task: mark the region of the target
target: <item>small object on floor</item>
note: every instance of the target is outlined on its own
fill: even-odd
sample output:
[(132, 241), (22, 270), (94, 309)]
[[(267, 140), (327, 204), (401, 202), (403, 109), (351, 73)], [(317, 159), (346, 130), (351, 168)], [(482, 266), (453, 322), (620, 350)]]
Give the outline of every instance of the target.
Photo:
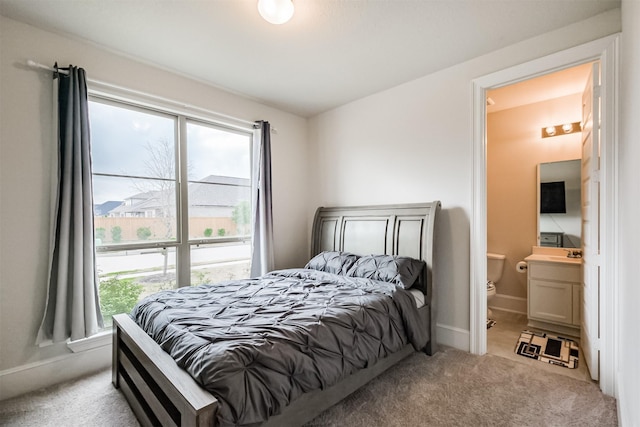
[(516, 346), (515, 353), (520, 355), (547, 363), (572, 369), (577, 368), (579, 356), (579, 348), (577, 343), (570, 339), (543, 333), (537, 333), (526, 330), (521, 333)]
[(487, 319), (487, 329), (489, 329), (496, 324), (496, 321), (492, 319)]

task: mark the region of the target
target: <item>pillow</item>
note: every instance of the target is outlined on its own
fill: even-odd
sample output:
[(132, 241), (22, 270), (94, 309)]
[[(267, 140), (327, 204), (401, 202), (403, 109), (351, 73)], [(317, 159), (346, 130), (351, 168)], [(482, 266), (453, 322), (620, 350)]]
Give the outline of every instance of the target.
[(415, 259), (410, 257), (387, 255), (369, 255), (360, 257), (347, 273), (347, 276), (366, 278), (394, 283), (401, 286), (405, 289), (409, 289), (416, 281), (422, 272), (425, 264), (424, 261)]
[(326, 272), (341, 275), (345, 275), (354, 264), (358, 258), (358, 256), (347, 252), (331, 251), (323, 251), (311, 259), (305, 266), (306, 269), (312, 269)]

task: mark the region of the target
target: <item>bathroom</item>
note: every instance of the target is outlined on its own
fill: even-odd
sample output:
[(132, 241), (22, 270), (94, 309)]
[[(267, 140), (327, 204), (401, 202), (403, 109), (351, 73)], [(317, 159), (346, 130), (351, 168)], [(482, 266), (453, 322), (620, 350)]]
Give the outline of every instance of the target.
[[(494, 260), (504, 257), (502, 268), (495, 288), (488, 291), (487, 352), (515, 359), (523, 357), (515, 354), (514, 349), (521, 331), (532, 328), (528, 315), (528, 285), (525, 258), (531, 255), (533, 246), (579, 249), (581, 248), (580, 165), (582, 137), (580, 132), (564, 134), (560, 127), (554, 137), (543, 137), (543, 128), (582, 121), (582, 96), (592, 65), (585, 64), (544, 76), (496, 89), (487, 92), (487, 252)], [(551, 181), (565, 181), (566, 213), (539, 213), (539, 183)], [(584, 363), (578, 363), (579, 369), (557, 369), (558, 373), (582, 377), (588, 376)], [(537, 330), (573, 336), (579, 341), (579, 328), (559, 331), (544, 329), (545, 325), (535, 324)], [(577, 175), (574, 179), (558, 176), (571, 162)], [(539, 244), (540, 235), (544, 243)]]

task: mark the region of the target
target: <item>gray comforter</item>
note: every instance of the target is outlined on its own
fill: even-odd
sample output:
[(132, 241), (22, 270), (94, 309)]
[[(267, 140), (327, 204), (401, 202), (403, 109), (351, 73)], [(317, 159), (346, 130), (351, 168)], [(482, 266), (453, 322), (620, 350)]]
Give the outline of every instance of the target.
[(341, 276), (308, 269), (292, 269), (272, 272), (258, 279), (248, 279), (161, 292), (146, 298), (133, 309), (132, 318), (183, 368), (220, 401), (218, 419), (221, 425), (246, 425), (259, 424), (282, 409), (302, 393), (331, 386), (353, 372), (370, 365), (410, 343), (418, 350), (425, 346), (428, 338), (428, 325), (420, 324), (418, 311), (412, 295), (394, 284), (366, 279)]

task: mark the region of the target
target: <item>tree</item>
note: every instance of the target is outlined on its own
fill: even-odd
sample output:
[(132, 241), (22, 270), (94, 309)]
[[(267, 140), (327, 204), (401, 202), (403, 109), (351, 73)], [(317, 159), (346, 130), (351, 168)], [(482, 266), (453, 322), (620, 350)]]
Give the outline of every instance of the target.
[(147, 140), (146, 147), (148, 157), (144, 162), (145, 168), (149, 176), (159, 179), (149, 180), (145, 180), (141, 190), (153, 193), (153, 198), (158, 201), (157, 216), (163, 219), (163, 223), (165, 227), (165, 238), (168, 239), (172, 238), (175, 221), (176, 202), (175, 197), (175, 170), (176, 158), (174, 145), (166, 138), (161, 138), (155, 144)]
[(232, 219), (236, 226), (239, 234), (248, 234), (248, 228), (250, 224), (251, 218), (251, 206), (249, 201), (241, 201), (234, 209), (232, 213)]
[(102, 241), (105, 239), (106, 235), (106, 231), (104, 227), (97, 227), (95, 230), (95, 238), (100, 240)]
[[(174, 145), (166, 138), (161, 138), (155, 143), (147, 141), (145, 148), (148, 154), (147, 158), (144, 162), (145, 168), (149, 176), (156, 178), (152, 180), (144, 180), (141, 184), (138, 180), (134, 184), (141, 192), (150, 194), (152, 199), (157, 202), (156, 216), (162, 219), (165, 229), (165, 235), (163, 236), (166, 240), (170, 240), (173, 236), (173, 232), (175, 223), (176, 203), (176, 198), (175, 186), (176, 178), (175, 173), (176, 158)], [(164, 256), (163, 269), (163, 275), (167, 275), (168, 263), (168, 252), (167, 248), (163, 248), (161, 252)], [(137, 236), (143, 240), (146, 240), (139, 235)]]
[(150, 227), (139, 227), (136, 232), (137, 236), (140, 240), (147, 240), (152, 234)]
[(133, 282), (133, 279), (120, 279), (116, 276), (100, 282), (99, 289), (101, 311), (105, 322), (105, 326), (111, 323), (111, 319), (114, 314), (125, 313), (129, 313), (138, 301), (143, 289), (142, 285)]
[(115, 243), (119, 243), (121, 241), (122, 237), (122, 231), (121, 227), (116, 225), (117, 226), (112, 227), (111, 230), (112, 241)]

